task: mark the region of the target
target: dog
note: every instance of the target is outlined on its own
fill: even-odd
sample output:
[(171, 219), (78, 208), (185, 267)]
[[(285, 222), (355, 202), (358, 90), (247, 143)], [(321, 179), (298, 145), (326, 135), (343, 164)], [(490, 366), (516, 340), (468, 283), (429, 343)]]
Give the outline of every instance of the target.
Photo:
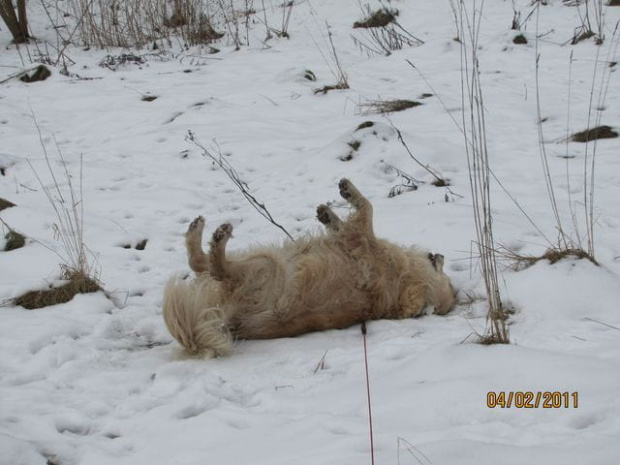
[(230, 223), (221, 224), (213, 233), (208, 254), (204, 252), (201, 244), (205, 221), (203, 217), (196, 218), (189, 226), (185, 237), (189, 265), (197, 276), (191, 280), (171, 279), (164, 290), (163, 315), (166, 326), (172, 335), (190, 354), (212, 357), (229, 354), (234, 339), (266, 339), (292, 337), (310, 332), (346, 328), (369, 320), (384, 319), (401, 319), (419, 316), (427, 306), (433, 306), (436, 314), (445, 315), (455, 305), (455, 292), (450, 280), (443, 270), (444, 257), (393, 244), (373, 235), (373, 206), (348, 179), (339, 181), (340, 195), (353, 206), (351, 215), (343, 221), (326, 204), (317, 207), (317, 219), (327, 228), (324, 233), (306, 236), (280, 245), (254, 246), (243, 252), (227, 254), (226, 247), (234, 229)]

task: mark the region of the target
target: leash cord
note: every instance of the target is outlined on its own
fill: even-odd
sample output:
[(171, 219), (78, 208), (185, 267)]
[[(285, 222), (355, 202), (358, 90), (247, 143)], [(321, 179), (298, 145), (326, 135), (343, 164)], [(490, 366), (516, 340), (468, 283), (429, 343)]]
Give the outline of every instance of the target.
[(363, 336), (364, 352), (365, 366), (366, 384), (367, 396), (368, 414), (369, 420), (370, 440), (371, 460), (371, 464), (375, 465), (374, 443), (373, 430), (372, 416), (371, 399), (370, 389), (369, 374), (368, 364), (367, 345), (367, 340), (366, 336), (367, 332), (366, 322), (362, 322), (361, 331)]

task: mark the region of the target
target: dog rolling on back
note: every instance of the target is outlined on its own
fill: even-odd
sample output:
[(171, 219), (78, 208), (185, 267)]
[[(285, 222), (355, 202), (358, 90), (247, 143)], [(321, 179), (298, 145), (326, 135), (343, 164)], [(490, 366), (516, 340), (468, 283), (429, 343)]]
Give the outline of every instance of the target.
[(303, 238), (277, 246), (260, 246), (235, 254), (226, 254), (226, 245), (232, 233), (232, 225), (225, 223), (218, 227), (211, 238), (209, 254), (205, 254), (201, 244), (205, 220), (200, 216), (191, 223), (185, 237), (190, 268), (198, 274), (194, 279), (185, 281), (175, 278), (168, 283), (164, 293), (163, 316), (170, 333), (189, 353), (216, 357), (228, 353), (234, 339), (265, 339), (296, 336), (307, 332), (344, 328), (373, 319), (402, 319), (420, 315), (426, 306), (433, 306), (436, 314), (446, 314), (455, 304), (454, 290), (443, 270), (443, 256), (424, 253), (412, 248), (404, 248), (374, 237), (372, 221), (372, 205), (346, 178), (339, 182), (340, 195), (353, 206), (353, 213), (343, 222), (326, 204), (317, 207), (317, 219), (326, 226), (327, 232), (321, 235)]

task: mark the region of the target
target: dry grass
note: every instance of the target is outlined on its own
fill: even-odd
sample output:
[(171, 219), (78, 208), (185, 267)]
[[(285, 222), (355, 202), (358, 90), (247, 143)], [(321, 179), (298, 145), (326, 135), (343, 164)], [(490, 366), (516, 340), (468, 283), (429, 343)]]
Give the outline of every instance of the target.
[(587, 143), (587, 142), (599, 139), (617, 138), (619, 134), (609, 126), (603, 125), (590, 129), (575, 133), (569, 139), (574, 142), (578, 142)]
[(44, 290), (30, 291), (14, 299), (14, 304), (29, 309), (37, 309), (53, 305), (65, 303), (71, 301), (75, 295), (82, 293), (93, 293), (103, 290), (98, 280), (80, 272), (75, 271), (65, 268), (62, 279), (66, 282), (57, 287), (51, 287)]
[[(131, 48), (154, 44), (164, 45), (171, 42), (171, 38), (176, 37), (181, 39), (185, 46), (211, 43), (223, 37), (223, 33), (216, 30), (222, 23), (215, 16), (216, 1), (190, 0), (125, 0), (121, 2), (117, 0), (68, 0), (68, 7), (75, 19), (75, 38), (83, 45), (103, 48), (114, 47)], [(230, 13), (227, 8), (223, 15), (226, 22)]]
[(369, 11), (367, 17), (361, 21), (357, 21), (353, 24), (353, 28), (363, 28), (384, 27), (395, 21), (398, 14), (398, 10), (390, 10), (386, 8), (382, 8), (371, 13)]
[(492, 209), (490, 156), (486, 136), (486, 113), (483, 96), (480, 63), (478, 55), (481, 19), (484, 15), (482, 4), (478, 10), (474, 1), (473, 9), (463, 0), (450, 1), (459, 37), (461, 39), (461, 77), (463, 130), (476, 231), (476, 243), (479, 253), (482, 275), (484, 279), (488, 306), (487, 321), (489, 325), (481, 343), (509, 343), (509, 336), (505, 311), (500, 290), (497, 268)]
[(92, 265), (89, 261), (86, 254), (87, 250), (84, 241), (84, 217), (82, 156), (79, 161), (79, 184), (75, 185), (67, 163), (55, 139), (54, 140), (58, 154), (59, 169), (53, 162), (48, 153), (36, 115), (32, 113), (33, 120), (38, 134), (46, 166), (52, 183), (44, 181), (39, 173), (29, 161), (30, 166), (58, 221), (54, 225), (54, 230), (62, 249), (48, 248), (53, 252), (64, 262), (60, 266), (60, 277), (64, 282), (59, 286), (52, 286), (44, 290), (30, 291), (12, 300), (14, 304), (29, 309), (34, 309), (69, 302), (77, 293), (90, 293), (102, 290), (97, 274), (92, 269)]
[(506, 248), (502, 248), (496, 252), (505, 258), (511, 263), (510, 268), (516, 271), (520, 271), (528, 268), (542, 261), (547, 261), (551, 264), (555, 264), (565, 259), (575, 259), (580, 260), (584, 259), (589, 261), (595, 265), (600, 266), (594, 258), (581, 248), (573, 247), (554, 247), (547, 249), (541, 256), (523, 255), (513, 250)]
[(407, 109), (416, 107), (422, 105), (422, 103), (417, 101), (408, 100), (402, 99), (396, 99), (394, 100), (385, 100), (372, 102), (362, 105), (368, 109), (363, 114), (373, 114), (371, 113), (385, 114), (403, 111)]
[(493, 333), (488, 333), (483, 335), (477, 334), (478, 338), (477, 342), (482, 345), (507, 344), (509, 344), (509, 341), (504, 339), (497, 334)]

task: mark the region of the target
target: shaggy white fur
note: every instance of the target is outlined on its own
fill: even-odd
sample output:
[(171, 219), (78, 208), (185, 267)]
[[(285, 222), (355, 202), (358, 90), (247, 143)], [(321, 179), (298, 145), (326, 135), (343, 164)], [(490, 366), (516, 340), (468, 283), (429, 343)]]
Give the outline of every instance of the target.
[(328, 233), (303, 238), (277, 246), (260, 246), (228, 257), (225, 250), (227, 241), (232, 236), (232, 226), (226, 223), (217, 228), (212, 237), (209, 254), (204, 253), (201, 243), (205, 222), (201, 216), (191, 223), (186, 236), (189, 265), (198, 275), (191, 281), (171, 280), (166, 287), (163, 306), (164, 319), (171, 334), (189, 353), (210, 356), (225, 355), (230, 349), (232, 338), (262, 339), (294, 336), (312, 331), (344, 328), (367, 320), (386, 318), (396, 319), (419, 316), (427, 305), (434, 306), (437, 314), (446, 314), (454, 306), (454, 291), (449, 279), (443, 272), (443, 256), (423, 253), (413, 248), (403, 248), (375, 237), (372, 228), (372, 206), (347, 179), (342, 179), (339, 185), (341, 195), (353, 205), (355, 212), (344, 222), (327, 206), (321, 205), (317, 210), (317, 218), (327, 227)]

